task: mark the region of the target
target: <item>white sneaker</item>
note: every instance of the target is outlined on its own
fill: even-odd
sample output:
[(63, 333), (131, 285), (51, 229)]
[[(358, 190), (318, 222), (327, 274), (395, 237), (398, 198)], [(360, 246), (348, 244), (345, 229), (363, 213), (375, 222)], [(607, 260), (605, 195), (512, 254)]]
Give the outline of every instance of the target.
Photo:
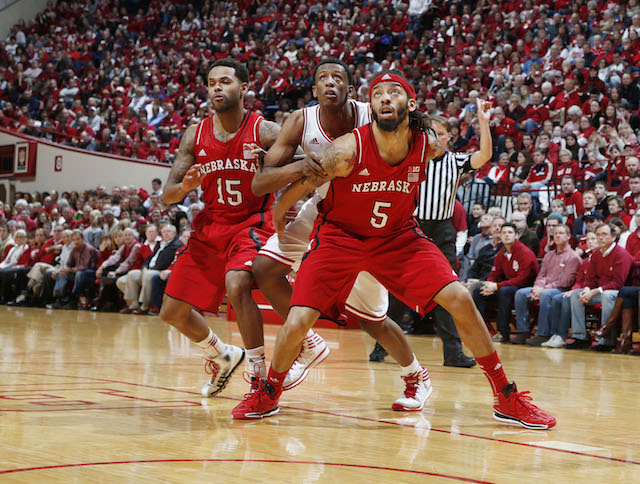
[(560, 348), (565, 346), (566, 344), (564, 339), (559, 335), (555, 334), (546, 342), (542, 343), (541, 347), (542, 346), (552, 348)]
[(202, 389), (202, 395), (205, 397), (211, 397), (222, 391), (226, 386), (232, 374), (245, 358), (245, 350), (235, 346), (228, 344), (226, 350), (215, 358), (207, 358), (205, 364), (205, 371), (212, 375), (210, 381), (206, 383)]
[(392, 409), (398, 411), (419, 411), (423, 409), (425, 402), (431, 394), (433, 390), (431, 385), (428, 371), (424, 367), (410, 375), (400, 377), (405, 381), (406, 387), (401, 397), (396, 400), (392, 405)]
[(303, 341), (301, 351), (299, 355), (292, 365), (285, 379), (282, 387), (283, 391), (289, 390), (300, 384), (306, 377), (310, 369), (311, 369), (319, 364), (328, 357), (329, 351), (324, 341), (316, 332), (310, 336), (306, 336)]

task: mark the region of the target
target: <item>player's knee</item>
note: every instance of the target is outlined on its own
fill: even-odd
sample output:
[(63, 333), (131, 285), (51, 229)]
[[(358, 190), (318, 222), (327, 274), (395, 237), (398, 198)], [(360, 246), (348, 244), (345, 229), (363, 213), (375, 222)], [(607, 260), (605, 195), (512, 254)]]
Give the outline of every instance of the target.
[(475, 308), (475, 304), (471, 295), (467, 289), (460, 283), (454, 283), (449, 286), (446, 296), (446, 310), (451, 313), (460, 311), (465, 312)]
[(263, 256), (258, 255), (254, 260), (252, 266), (252, 273), (259, 285), (263, 281), (268, 280), (269, 275), (272, 274), (271, 268), (272, 266), (271, 259)]
[(231, 271), (227, 273), (225, 280), (225, 285), (229, 299), (232, 301), (237, 301), (246, 296), (250, 296), (253, 284), (253, 278), (250, 272), (243, 271)]
[(188, 319), (190, 309), (189, 307), (187, 311), (183, 308), (173, 300), (168, 298), (165, 295), (160, 311), (159, 316), (163, 322), (178, 327), (182, 324), (184, 320)]

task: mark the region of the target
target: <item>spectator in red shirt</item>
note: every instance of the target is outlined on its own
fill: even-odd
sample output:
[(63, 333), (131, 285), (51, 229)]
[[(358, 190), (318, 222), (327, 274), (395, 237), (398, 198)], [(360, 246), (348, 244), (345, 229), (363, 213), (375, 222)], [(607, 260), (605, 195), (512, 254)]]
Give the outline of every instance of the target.
[(484, 315), (485, 311), (485, 301), (498, 299), (498, 306), (497, 322), (499, 334), (494, 337), (494, 341), (508, 342), (510, 334), (509, 321), (514, 302), (514, 296), (519, 288), (532, 286), (538, 272), (538, 265), (535, 254), (527, 247), (517, 240), (517, 229), (512, 223), (504, 223), (501, 229), (501, 241), (504, 246), (498, 253), (494, 261), (493, 267), (487, 281), (473, 290), (473, 298), (480, 313)]
[(607, 222), (614, 217), (620, 218), (627, 227), (631, 225), (632, 217), (625, 210), (625, 203), (622, 197), (618, 196), (614, 196), (609, 199), (608, 203), (609, 211), (609, 216), (604, 220)]
[(636, 213), (638, 206), (638, 202), (640, 199), (640, 174), (636, 174), (632, 175), (628, 179), (629, 191), (623, 195), (623, 199), (625, 203), (625, 207), (626, 211), (629, 215), (633, 215)]
[(568, 216), (567, 224), (573, 228), (576, 218), (582, 216), (584, 212), (583, 199), (582, 193), (576, 189), (576, 180), (574, 176), (570, 175), (566, 175), (562, 177), (561, 188), (562, 192), (556, 196), (556, 199), (562, 200), (565, 204), (567, 208)]
[(518, 120), (517, 128), (523, 131), (530, 132), (535, 131), (542, 125), (545, 120), (549, 119), (549, 108), (543, 104), (543, 97), (541, 92), (534, 92), (532, 100), (532, 104), (527, 107), (524, 116)]
[[(606, 223), (598, 226), (596, 233), (600, 250), (594, 252), (591, 258), (591, 264), (586, 275), (585, 286), (582, 291), (575, 291), (571, 294), (572, 336), (576, 341), (568, 345), (566, 349), (582, 349), (591, 347), (591, 342), (587, 335), (585, 321), (585, 305), (591, 305), (602, 302), (602, 321), (606, 322), (612, 312), (619, 289), (623, 286), (629, 275), (633, 262), (631, 255), (623, 248), (615, 243), (614, 230), (611, 225)], [(615, 345), (615, 335), (609, 335), (606, 341), (600, 344), (598, 349), (610, 351)]]
[[(544, 149), (538, 148), (534, 150), (533, 157), (534, 164), (530, 169), (526, 179), (523, 183), (514, 183), (512, 190), (517, 193), (523, 191), (529, 191), (534, 201), (534, 208), (540, 207), (540, 192), (547, 187), (553, 173), (553, 166), (546, 158)], [(546, 204), (541, 207), (544, 213), (548, 207), (548, 199)]]

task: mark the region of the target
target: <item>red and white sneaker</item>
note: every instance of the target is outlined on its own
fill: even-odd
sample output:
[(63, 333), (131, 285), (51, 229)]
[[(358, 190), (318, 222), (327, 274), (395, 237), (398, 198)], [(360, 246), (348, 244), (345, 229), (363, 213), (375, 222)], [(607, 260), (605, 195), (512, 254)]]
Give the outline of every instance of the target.
[(528, 429), (550, 429), (556, 425), (556, 419), (552, 416), (531, 403), (531, 398), (528, 391), (524, 392), (518, 392), (514, 381), (504, 387), (497, 395), (498, 402), (494, 406), (494, 418), (499, 421), (512, 424), (519, 425)]
[(405, 381), (405, 389), (402, 395), (392, 404), (392, 409), (398, 411), (422, 411), (425, 402), (429, 397), (433, 390), (430, 381), (429, 372), (424, 368), (421, 369), (409, 375), (400, 377)]
[(300, 384), (306, 377), (309, 371), (327, 358), (329, 351), (324, 340), (315, 332), (310, 336), (306, 336), (303, 341), (301, 351), (291, 367), (285, 379), (282, 387), (283, 391), (289, 390)]
[(278, 403), (281, 392), (277, 393), (271, 384), (268, 383), (265, 378), (260, 378), (257, 382), (257, 387), (254, 392), (254, 387), (252, 384), (252, 390), (248, 393), (244, 395), (245, 399), (232, 410), (232, 415), (234, 419), (258, 419), (271, 416), (277, 414), (279, 411)]
[(207, 358), (205, 364), (205, 371), (211, 375), (210, 381), (205, 384), (202, 389), (202, 395), (205, 397), (211, 397), (221, 392), (226, 386), (230, 378), (237, 367), (241, 364), (245, 357), (245, 350), (235, 346), (227, 344), (226, 350), (219, 355), (213, 358)]

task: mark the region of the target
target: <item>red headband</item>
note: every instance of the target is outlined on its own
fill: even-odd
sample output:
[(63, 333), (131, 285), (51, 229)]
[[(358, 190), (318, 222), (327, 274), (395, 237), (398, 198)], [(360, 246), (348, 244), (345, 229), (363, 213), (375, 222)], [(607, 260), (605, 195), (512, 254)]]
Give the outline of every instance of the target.
[(384, 73), (377, 76), (372, 82), (370, 86), (369, 92), (369, 96), (371, 100), (371, 94), (375, 86), (383, 82), (395, 82), (400, 84), (404, 89), (407, 93), (408, 97), (415, 100), (416, 95), (414, 89), (408, 81), (402, 77), (396, 74), (390, 73)]

